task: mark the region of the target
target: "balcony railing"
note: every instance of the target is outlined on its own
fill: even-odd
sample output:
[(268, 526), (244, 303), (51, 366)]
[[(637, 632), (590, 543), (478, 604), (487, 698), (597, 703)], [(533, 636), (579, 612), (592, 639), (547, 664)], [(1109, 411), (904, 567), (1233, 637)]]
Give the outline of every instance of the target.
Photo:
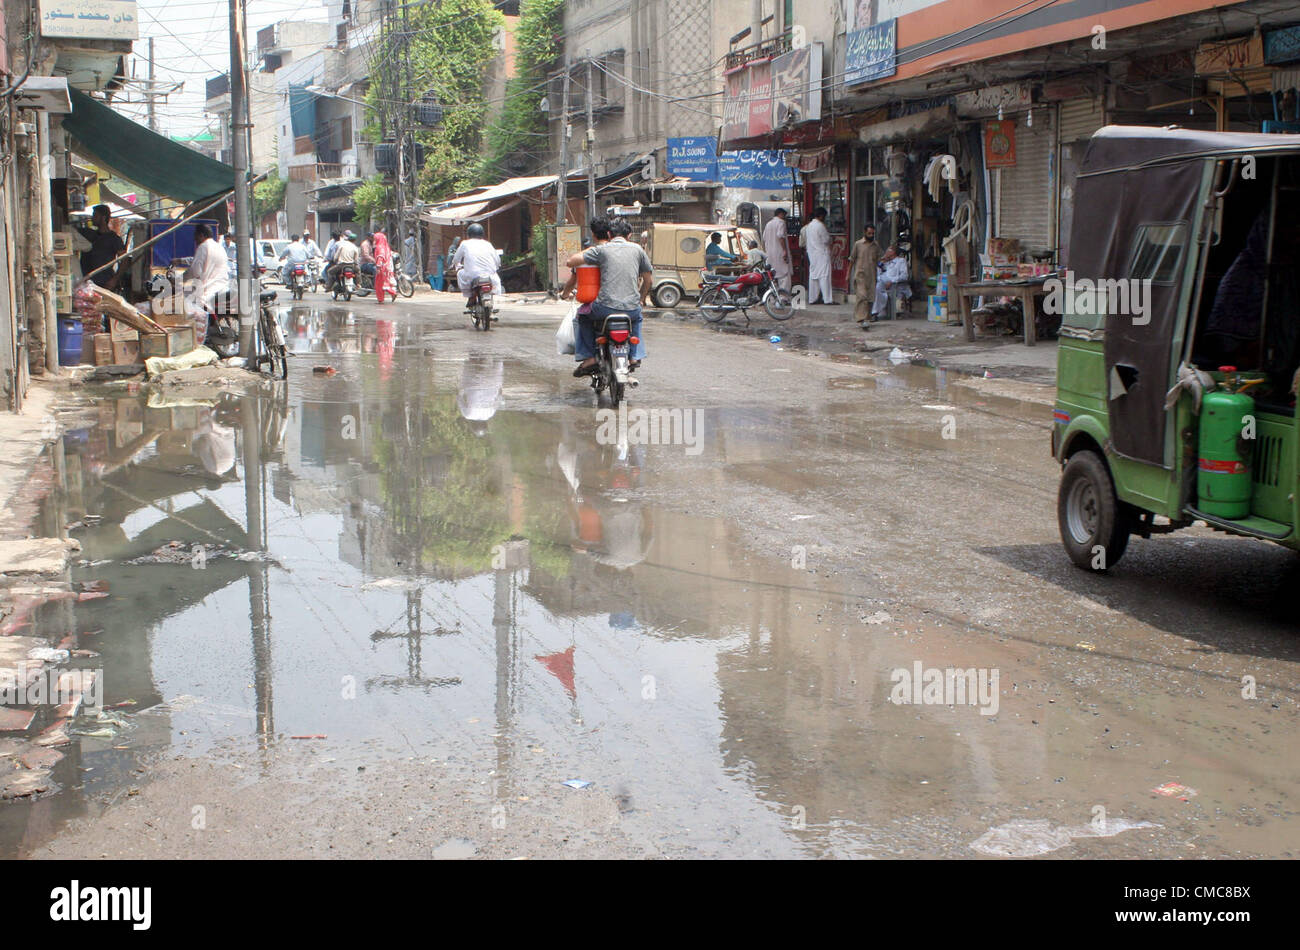
[(791, 31), (767, 40), (731, 51), (726, 55), (725, 69), (729, 71), (753, 61), (767, 59), (790, 52), (793, 48)]

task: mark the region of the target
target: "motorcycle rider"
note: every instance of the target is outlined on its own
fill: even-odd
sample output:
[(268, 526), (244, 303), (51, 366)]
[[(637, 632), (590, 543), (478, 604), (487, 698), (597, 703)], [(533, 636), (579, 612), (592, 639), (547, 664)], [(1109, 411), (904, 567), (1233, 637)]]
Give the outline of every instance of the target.
[(305, 265), (310, 256), (307, 246), (303, 242), (299, 234), (292, 234), (291, 242), (280, 256), (279, 260), (285, 262), (281, 272), (282, 282), (288, 287), (291, 283), (291, 274), (293, 265), (300, 263)]
[(309, 257), (322, 257), (323, 255), (321, 250), (314, 240), (311, 233), (305, 231), (302, 237), (303, 243), (309, 253)]
[(338, 273), (344, 265), (350, 265), (356, 270), (360, 256), (359, 248), (352, 240), (353, 232), (347, 231), (338, 241), (334, 249), (333, 263), (328, 267), (326, 275), (326, 288), (328, 293), (333, 290)]
[(457, 281), (461, 292), (468, 300), (475, 278), (490, 277), (493, 290), (493, 313), (499, 310), (498, 302), (504, 292), (498, 271), (501, 253), (485, 238), (485, 230), (481, 224), (473, 223), (467, 228), (466, 239), (459, 245), (450, 265), (457, 268)]
[(632, 228), (625, 218), (618, 218), (610, 222), (611, 241), (594, 245), (568, 259), (567, 266), (574, 268), (587, 264), (600, 267), (600, 289), (589, 316), (579, 316), (575, 346), (577, 359), (581, 361), (573, 375), (580, 378), (596, 372), (596, 329), (610, 314), (623, 313), (630, 317), (632, 335), (638, 339), (631, 352), (630, 367), (638, 368), (645, 355), (645, 345), (641, 334), (642, 320), (641, 304), (651, 295), (653, 268), (644, 248), (627, 240)]

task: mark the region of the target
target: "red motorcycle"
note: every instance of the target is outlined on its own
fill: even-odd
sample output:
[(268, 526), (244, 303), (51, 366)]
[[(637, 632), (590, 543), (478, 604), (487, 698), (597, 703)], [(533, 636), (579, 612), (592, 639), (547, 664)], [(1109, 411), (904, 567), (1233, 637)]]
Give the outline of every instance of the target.
[(356, 272), (352, 264), (344, 264), (338, 268), (331, 288), (334, 300), (338, 300), (341, 292), (345, 301), (349, 301), (356, 290)]
[(739, 311), (749, 320), (748, 309), (762, 305), (772, 320), (784, 321), (794, 314), (792, 295), (780, 286), (771, 268), (763, 262), (738, 275), (717, 275), (704, 270), (697, 306), (706, 321), (716, 323), (729, 314)]

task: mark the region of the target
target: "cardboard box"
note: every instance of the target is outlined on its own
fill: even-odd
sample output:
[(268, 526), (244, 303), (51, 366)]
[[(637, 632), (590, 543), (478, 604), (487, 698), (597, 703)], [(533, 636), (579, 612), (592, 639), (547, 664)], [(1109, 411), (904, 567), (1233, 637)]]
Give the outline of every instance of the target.
[(132, 341), (139, 340), (139, 332), (126, 324), (116, 319), (109, 319), (111, 339), (115, 342)]
[(112, 363), (118, 365), (125, 365), (142, 363), (141, 350), (141, 342), (128, 340), (126, 341), (112, 341)]
[(113, 343), (109, 334), (105, 333), (98, 333), (93, 335), (94, 357), (93, 361), (96, 366), (109, 365), (114, 362)]
[(82, 340), (82, 346), (81, 363), (84, 365), (95, 365), (95, 338), (100, 334), (92, 333), (83, 333)]
[(195, 329), (192, 325), (170, 328), (165, 334), (146, 334), (141, 337), (141, 356), (145, 359), (156, 356), (170, 357), (188, 353), (195, 349)]
[(75, 314), (74, 303), (73, 299), (71, 295), (56, 295), (56, 313), (70, 315)]
[(947, 317), (947, 310), (946, 299), (936, 295), (930, 295), (927, 299), (927, 318), (932, 321), (946, 321)]

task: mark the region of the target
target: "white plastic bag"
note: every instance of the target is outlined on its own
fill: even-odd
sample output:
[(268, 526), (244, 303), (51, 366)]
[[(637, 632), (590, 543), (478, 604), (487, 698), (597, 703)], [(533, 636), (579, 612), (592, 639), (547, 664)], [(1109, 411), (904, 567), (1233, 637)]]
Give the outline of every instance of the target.
[(556, 335), (556, 351), (558, 355), (570, 355), (576, 352), (575, 322), (577, 318), (578, 304), (574, 303), (566, 315), (561, 319)]

